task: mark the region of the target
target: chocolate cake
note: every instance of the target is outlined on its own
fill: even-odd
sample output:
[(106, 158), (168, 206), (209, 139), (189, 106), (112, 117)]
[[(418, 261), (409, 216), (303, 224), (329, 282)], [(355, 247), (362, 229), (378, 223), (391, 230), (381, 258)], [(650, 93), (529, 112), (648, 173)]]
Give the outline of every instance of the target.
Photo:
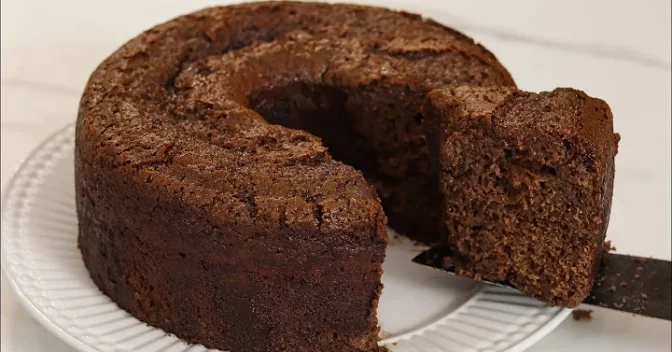
[(440, 199), (424, 136), (420, 108), (429, 90), (447, 86), (514, 86), (513, 80), (492, 54), (466, 36), (417, 15), (364, 6), (282, 2), (270, 2), (211, 8), (175, 19), (144, 32), (111, 55), (93, 72), (82, 96), (77, 123), (75, 159), (79, 245), (93, 281), (121, 307), (139, 319), (189, 341), (232, 352), (281, 351), (378, 351), (376, 311), (386, 242), (386, 213), (393, 228), (425, 242), (438, 241)]
[(488, 88), (460, 87), (432, 91), (424, 108), (428, 143), (439, 173), (439, 191), (443, 196), (443, 212), (447, 239), (456, 255), (451, 261), (459, 275), (509, 283), (529, 295), (553, 305), (575, 307), (587, 297), (593, 284), (603, 249), (603, 243), (609, 219), (614, 177), (614, 163), (619, 137), (613, 131), (612, 115), (606, 102), (572, 89), (562, 89), (536, 94), (505, 87)]

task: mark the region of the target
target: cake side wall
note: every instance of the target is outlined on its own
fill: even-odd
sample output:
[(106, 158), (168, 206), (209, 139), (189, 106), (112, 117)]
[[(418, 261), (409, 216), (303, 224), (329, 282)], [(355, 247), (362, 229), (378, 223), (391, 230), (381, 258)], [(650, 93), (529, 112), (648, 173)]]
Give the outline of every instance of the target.
[(597, 277), (604, 251), (603, 244), (606, 238), (610, 219), (614, 185), (616, 174), (616, 159), (620, 137), (619, 133), (614, 133), (613, 120), (613, 115), (609, 106), (606, 102), (600, 99), (587, 96), (582, 111), (582, 123), (580, 127), (580, 132), (588, 142), (594, 152), (593, 168), (597, 171), (596, 188), (597, 206), (599, 210), (598, 219), (599, 232), (597, 238), (599, 245), (595, 250), (591, 276), (593, 280)]
[[(301, 226), (282, 229), (269, 224), (234, 224), (215, 208), (186, 203), (160, 187), (160, 178), (146, 184), (147, 175), (132, 168), (107, 169), (79, 147), (76, 152), (76, 179), (79, 243), (85, 263), (95, 283), (122, 308), (141, 320), (190, 341), (225, 350), (240, 351), (275, 351), (283, 347), (293, 351), (376, 351), (377, 330), (375, 312), (380, 289), (381, 264), (384, 258), (384, 217), (382, 213), (361, 227), (338, 233), (326, 231), (319, 233)], [(357, 239), (348, 243), (347, 238)]]

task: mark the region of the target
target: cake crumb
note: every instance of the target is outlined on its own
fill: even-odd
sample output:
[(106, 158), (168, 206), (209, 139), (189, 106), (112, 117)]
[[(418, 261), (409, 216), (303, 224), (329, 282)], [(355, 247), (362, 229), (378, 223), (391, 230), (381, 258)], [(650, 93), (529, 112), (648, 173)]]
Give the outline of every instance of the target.
[(620, 284), (621, 287), (626, 287), (628, 286), (626, 282), (624, 281), (623, 280)]
[(402, 240), (400, 236), (396, 234), (394, 234), (390, 235), (392, 236), (388, 235), (388, 244), (391, 245), (398, 245), (402, 244)]
[(638, 278), (639, 280), (641, 276), (640, 275), (640, 274), (635, 274), (634, 277), (634, 279), (638, 280)]
[(644, 300), (648, 299), (648, 295), (645, 293), (641, 293), (641, 298)]
[(572, 316), (575, 321), (586, 320), (591, 320), (592, 316), (591, 315), (593, 311), (592, 310), (578, 309), (574, 309), (572, 312)]
[(613, 292), (617, 291), (616, 290), (616, 286), (614, 285), (610, 286), (608, 289), (608, 291)]
[(446, 256), (447, 257), (443, 257), (442, 260), (444, 268), (453, 268), (454, 266), (454, 261), (452, 257)]
[(608, 241), (603, 242), (603, 248), (605, 253), (613, 252), (616, 251), (616, 247), (613, 246), (611, 241), (610, 240), (606, 240)]
[(384, 339), (389, 338), (394, 336), (392, 334), (381, 329), (380, 330), (378, 335), (380, 339)]

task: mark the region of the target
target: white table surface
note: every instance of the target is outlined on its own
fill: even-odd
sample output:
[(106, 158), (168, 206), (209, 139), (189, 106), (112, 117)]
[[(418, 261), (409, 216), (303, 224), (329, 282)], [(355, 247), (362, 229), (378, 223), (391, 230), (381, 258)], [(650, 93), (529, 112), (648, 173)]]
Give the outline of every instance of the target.
[[(585, 90), (588, 94), (605, 99), (612, 106), (616, 130), (622, 133), (609, 236), (619, 252), (670, 259), (671, 165), (670, 57), (671, 47), (670, 0), (576, 0), (566, 1), (513, 0), (445, 1), (359, 0), (365, 2), (398, 7), (405, 2), (441, 21), (464, 31), (491, 49), (511, 72), (521, 88), (536, 91), (568, 86)], [(89, 74), (101, 60), (122, 43), (147, 27), (185, 12), (217, 3), (213, 1), (77, 0), (7, 0), (1, 2), (2, 88), (1, 120), (2, 162), (1, 176), (3, 189), (17, 166), (42, 139), (61, 126), (75, 119), (79, 95)], [(590, 322), (568, 320), (529, 350), (534, 352), (587, 351), (671, 351), (670, 323), (600, 309), (596, 309)], [(74, 351), (44, 329), (20, 306), (3, 277), (1, 315), (1, 348), (3, 352)]]

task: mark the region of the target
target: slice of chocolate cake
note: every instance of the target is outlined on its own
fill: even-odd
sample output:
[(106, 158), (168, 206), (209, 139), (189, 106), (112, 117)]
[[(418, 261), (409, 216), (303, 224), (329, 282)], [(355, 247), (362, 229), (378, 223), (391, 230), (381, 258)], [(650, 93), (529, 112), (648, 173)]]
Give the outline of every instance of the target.
[(457, 274), (495, 281), (506, 281), (527, 294), (550, 304), (574, 307), (587, 297), (594, 280), (609, 219), (614, 177), (614, 162), (619, 136), (613, 132), (612, 113), (605, 102), (573, 89), (562, 89), (536, 94), (509, 88), (460, 87), (432, 91), (424, 108), (424, 123), (430, 148), (437, 163), (444, 209), (444, 223), (448, 241), (457, 255), (454, 259)]

